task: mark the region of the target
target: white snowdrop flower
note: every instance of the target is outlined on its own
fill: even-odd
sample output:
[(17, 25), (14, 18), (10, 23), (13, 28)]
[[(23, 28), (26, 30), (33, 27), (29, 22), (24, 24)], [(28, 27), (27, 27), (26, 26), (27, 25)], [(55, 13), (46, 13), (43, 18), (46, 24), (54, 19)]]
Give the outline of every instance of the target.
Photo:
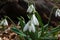
[(8, 26), (8, 23), (6, 19), (5, 19), (1, 21), (0, 25), (7, 26)]
[(39, 25), (38, 19), (36, 17), (34, 13), (31, 19), (31, 22), (35, 25)]
[(5, 21), (4, 24), (6, 26), (8, 26), (8, 23), (6, 19), (3, 21)]
[(27, 12), (31, 13), (34, 12), (35, 12), (35, 7), (32, 5), (30, 5), (27, 10)]
[(59, 16), (60, 18), (60, 9), (57, 9), (55, 15), (55, 17)]
[(32, 24), (30, 20), (25, 26), (23, 30), (24, 31), (30, 30), (28, 31), (30, 32), (35, 32), (35, 27), (33, 23)]

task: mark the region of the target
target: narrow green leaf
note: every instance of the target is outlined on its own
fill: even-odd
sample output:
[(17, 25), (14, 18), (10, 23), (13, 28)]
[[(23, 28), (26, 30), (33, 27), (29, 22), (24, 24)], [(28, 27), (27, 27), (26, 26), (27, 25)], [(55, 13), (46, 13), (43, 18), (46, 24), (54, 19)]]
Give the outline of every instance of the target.
[(39, 39), (41, 35), (41, 31), (39, 31), (38, 33), (38, 37)]
[(35, 14), (39, 22), (39, 26), (40, 25), (42, 30), (41, 35), (42, 37), (44, 34), (44, 26), (43, 28), (44, 25), (42, 21), (41, 17), (36, 10)]
[(44, 27), (44, 31), (48, 31), (48, 28), (49, 24), (47, 24), (42, 27)]
[(20, 21), (20, 25), (22, 28), (22, 30), (25, 25), (25, 21), (23, 20), (21, 20), (23, 19), (18, 17), (19, 21)]
[(56, 26), (58, 27), (51, 29), (51, 31), (47, 32), (45, 36), (48, 36), (56, 32), (60, 31), (60, 26)]
[(57, 40), (59, 38), (53, 37), (42, 37), (38, 40)]
[(26, 37), (26, 36), (20, 29), (19, 31), (16, 27), (12, 27), (14, 28), (11, 28), (11, 30), (18, 34), (22, 37)]

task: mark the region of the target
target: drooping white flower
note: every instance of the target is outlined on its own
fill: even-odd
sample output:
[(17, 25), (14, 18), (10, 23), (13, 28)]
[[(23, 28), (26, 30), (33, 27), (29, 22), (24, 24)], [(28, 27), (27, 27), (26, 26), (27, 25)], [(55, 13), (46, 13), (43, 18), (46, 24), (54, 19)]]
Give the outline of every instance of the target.
[(5, 19), (1, 21), (0, 25), (7, 26), (8, 26), (8, 23), (6, 19)]
[(59, 16), (60, 18), (60, 9), (57, 9), (55, 15), (55, 17)]
[(31, 13), (34, 12), (35, 12), (35, 7), (32, 5), (30, 5), (27, 10), (27, 12)]
[(32, 24), (30, 20), (25, 26), (23, 30), (24, 31), (30, 30), (28, 31), (30, 32), (35, 32), (35, 27), (33, 23)]
[(38, 19), (36, 17), (34, 13), (31, 19), (31, 22), (35, 25), (39, 25)]

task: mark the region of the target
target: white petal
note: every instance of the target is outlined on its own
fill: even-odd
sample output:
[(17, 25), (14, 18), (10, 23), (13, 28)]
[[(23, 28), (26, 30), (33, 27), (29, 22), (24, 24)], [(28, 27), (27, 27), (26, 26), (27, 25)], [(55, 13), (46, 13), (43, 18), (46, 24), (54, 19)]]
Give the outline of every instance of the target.
[(23, 29), (24, 32), (28, 30), (30, 21), (25, 25), (25, 27)]
[(31, 19), (31, 22), (35, 25), (39, 25), (38, 19), (36, 17), (34, 13)]
[(28, 30), (28, 26), (25, 26), (23, 30), (24, 32)]
[(35, 27), (33, 23), (30, 23), (29, 30), (29, 32), (35, 32)]
[(30, 20), (25, 26), (23, 30), (24, 31), (30, 30), (28, 31), (30, 32), (35, 32), (35, 26), (34, 25)]
[(35, 28), (34, 24), (30, 24), (32, 25), (31, 29), (32, 27), (32, 32), (35, 32)]
[(27, 10), (27, 12), (31, 13), (32, 12), (31, 5)]
[(60, 18), (60, 9), (57, 9), (55, 15), (55, 17), (59, 16)]
[(6, 19), (5, 19), (1, 21), (0, 25), (7, 26), (8, 26), (8, 23)]
[(4, 19), (4, 26), (8, 26), (8, 23), (6, 19)]
[(30, 5), (27, 10), (27, 12), (32, 13), (34, 10), (35, 12), (35, 7), (32, 5)]
[(29, 32), (33, 31), (32, 30), (32, 26), (30, 24), (29, 28)]

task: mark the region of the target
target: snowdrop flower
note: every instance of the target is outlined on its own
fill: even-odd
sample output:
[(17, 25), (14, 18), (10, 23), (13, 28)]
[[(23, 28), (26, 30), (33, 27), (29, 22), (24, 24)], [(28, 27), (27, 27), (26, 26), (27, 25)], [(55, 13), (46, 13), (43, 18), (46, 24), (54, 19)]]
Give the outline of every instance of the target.
[(60, 18), (60, 9), (57, 9), (55, 15), (55, 17), (59, 16)]
[(36, 17), (34, 13), (31, 19), (31, 22), (35, 25), (39, 25), (38, 19)]
[(32, 24), (30, 20), (25, 26), (23, 30), (24, 31), (30, 30), (28, 31), (30, 32), (35, 32), (35, 27), (33, 23)]
[(30, 5), (27, 10), (27, 12), (31, 13), (34, 12), (35, 12), (35, 7), (32, 5)]
[(0, 25), (7, 26), (8, 26), (8, 23), (6, 19), (5, 19), (1, 21)]

